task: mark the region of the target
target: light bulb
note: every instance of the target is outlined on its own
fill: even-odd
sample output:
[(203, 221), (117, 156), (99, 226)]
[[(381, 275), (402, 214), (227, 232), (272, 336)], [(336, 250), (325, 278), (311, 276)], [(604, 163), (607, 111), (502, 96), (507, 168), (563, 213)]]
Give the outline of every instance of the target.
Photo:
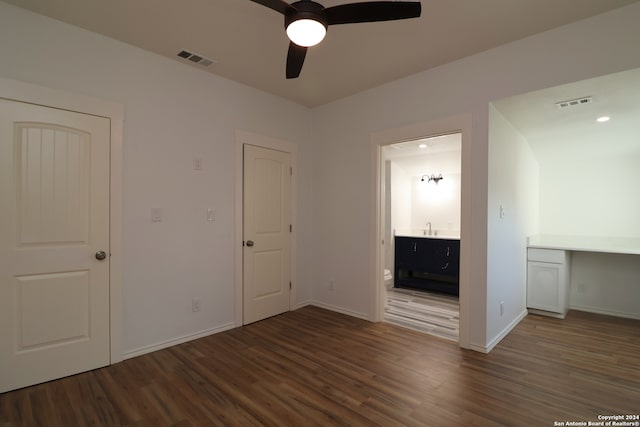
[(300, 19), (290, 23), (286, 30), (288, 36), (292, 42), (299, 46), (306, 47), (310, 47), (316, 45), (322, 41), (326, 34), (326, 27), (321, 23), (315, 20), (309, 19)]

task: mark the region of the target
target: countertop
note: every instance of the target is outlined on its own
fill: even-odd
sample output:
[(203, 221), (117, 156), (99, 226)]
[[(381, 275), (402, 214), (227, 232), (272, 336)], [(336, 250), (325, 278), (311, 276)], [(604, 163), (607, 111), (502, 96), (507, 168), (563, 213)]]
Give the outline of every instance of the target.
[(548, 235), (536, 235), (528, 237), (528, 247), (590, 252), (596, 252), (640, 255), (640, 238), (612, 237), (576, 236)]
[(436, 229), (432, 230), (432, 235), (426, 234), (424, 230), (403, 229), (399, 229), (395, 231), (394, 237), (399, 237), (426, 238), (435, 239), (439, 239), (460, 240), (460, 235), (459, 231), (455, 230), (444, 230)]

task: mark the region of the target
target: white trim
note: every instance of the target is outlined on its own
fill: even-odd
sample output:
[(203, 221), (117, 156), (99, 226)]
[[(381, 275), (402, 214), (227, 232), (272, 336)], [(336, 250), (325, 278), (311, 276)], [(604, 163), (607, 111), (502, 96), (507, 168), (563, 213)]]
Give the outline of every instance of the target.
[(222, 332), (235, 328), (234, 323), (228, 323), (221, 326), (186, 335), (154, 344), (145, 346), (132, 350), (128, 351), (123, 354), (123, 359), (128, 359), (132, 358), (153, 352), (174, 346), (180, 344)]
[(122, 360), (123, 337), (122, 314), (123, 305), (122, 296), (122, 194), (123, 182), (122, 178), (123, 170), (123, 134), (124, 106), (118, 103), (49, 88), (0, 77), (0, 98), (86, 114), (108, 118), (111, 124), (110, 142), (111, 146), (110, 169), (110, 249), (111, 253), (110, 264), (110, 364), (116, 363)]
[(474, 343), (470, 343), (468, 349), (471, 350), (482, 353), (487, 354), (489, 353), (489, 351), (486, 346), (479, 345)]
[(111, 345), (111, 364), (122, 361), (123, 345), (123, 333), (124, 329), (122, 316), (123, 310), (122, 274), (123, 258), (123, 189), (123, 120), (111, 119), (111, 133), (110, 214), (110, 323)]
[(291, 157), (291, 166), (293, 170), (293, 175), (291, 181), (291, 195), (290, 199), (291, 209), (291, 222), (293, 229), (291, 236), (291, 258), (290, 269), (292, 286), (289, 303), (290, 311), (296, 304), (297, 275), (296, 271), (297, 261), (297, 247), (296, 243), (297, 229), (297, 146), (290, 142), (253, 133), (241, 130), (236, 130), (236, 155), (235, 194), (236, 198), (235, 205), (235, 291), (234, 322), (238, 327), (243, 325), (243, 264), (242, 257), (243, 249), (241, 243), (243, 239), (243, 145), (246, 144), (289, 153)]
[(475, 349), (470, 342), (471, 312), (470, 288), (471, 284), (471, 254), (472, 196), (471, 192), (472, 180), (471, 162), (472, 148), (471, 144), (472, 126), (472, 117), (469, 113), (431, 121), (372, 133), (370, 138), (371, 144), (370, 161), (371, 167), (370, 210), (372, 214), (370, 224), (370, 241), (375, 243), (370, 248), (370, 264), (372, 280), (370, 284), (369, 295), (369, 319), (373, 321), (380, 321), (382, 314), (381, 292), (383, 280), (382, 275), (381, 255), (383, 251), (381, 244), (382, 238), (381, 191), (381, 147), (386, 145), (433, 136), (455, 133), (462, 133), (462, 165), (461, 206), (460, 301), (460, 319), (458, 343), (460, 347)]
[(124, 121), (124, 105), (109, 101), (41, 86), (0, 77), (0, 96), (3, 98), (38, 105), (109, 118), (112, 120)]
[(317, 301), (313, 301), (309, 305), (339, 313), (365, 320), (369, 321), (369, 315), (365, 313), (361, 313), (329, 304), (323, 303)]
[(613, 310), (609, 310), (601, 308), (589, 306), (571, 305), (568, 307), (572, 310), (580, 311), (617, 317), (632, 319), (640, 320), (640, 315), (637, 313), (632, 313), (624, 312)]
[(314, 305), (314, 301), (310, 299), (305, 301), (295, 303), (294, 306), (291, 307), (291, 310), (297, 310), (303, 308), (307, 306)]
[(494, 339), (490, 341), (482, 352), (487, 353), (493, 350), (493, 348), (517, 326), (527, 315), (529, 311), (525, 310), (500, 332)]
[(564, 319), (566, 315), (566, 313), (557, 313), (544, 310), (535, 309), (531, 308), (528, 308), (527, 310), (529, 314), (541, 315), (542, 316), (551, 317), (559, 319)]

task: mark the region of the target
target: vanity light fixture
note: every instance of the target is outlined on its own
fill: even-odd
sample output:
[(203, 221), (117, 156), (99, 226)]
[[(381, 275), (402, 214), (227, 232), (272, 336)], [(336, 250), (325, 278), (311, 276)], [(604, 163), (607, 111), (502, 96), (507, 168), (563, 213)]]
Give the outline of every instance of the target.
[(441, 173), (437, 175), (433, 174), (429, 175), (426, 174), (421, 176), (421, 182), (423, 182), (425, 181), (425, 177), (427, 178), (427, 182), (429, 182), (434, 181), (437, 185), (439, 182), (439, 181), (443, 179), (443, 177)]

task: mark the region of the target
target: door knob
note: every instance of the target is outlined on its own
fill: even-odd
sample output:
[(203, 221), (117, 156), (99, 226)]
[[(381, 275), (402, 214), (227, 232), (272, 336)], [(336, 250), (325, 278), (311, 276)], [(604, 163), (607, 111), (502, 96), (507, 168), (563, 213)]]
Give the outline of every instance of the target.
[(105, 251), (99, 251), (95, 253), (95, 258), (98, 260), (102, 260), (106, 259), (107, 255)]
[(252, 240), (248, 240), (246, 243), (247, 246), (250, 247), (254, 246), (254, 242)]

